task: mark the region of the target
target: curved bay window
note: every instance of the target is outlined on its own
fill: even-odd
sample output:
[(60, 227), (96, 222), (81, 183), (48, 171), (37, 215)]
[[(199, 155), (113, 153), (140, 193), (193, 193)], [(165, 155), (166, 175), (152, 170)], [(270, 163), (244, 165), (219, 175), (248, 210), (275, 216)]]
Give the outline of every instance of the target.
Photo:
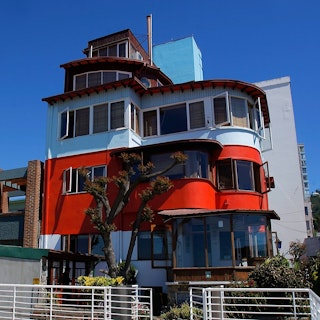
[(260, 165), (251, 161), (230, 159), (224, 159), (226, 160), (217, 161), (216, 166), (217, 182), (217, 186), (219, 190), (224, 190), (233, 189), (251, 191), (261, 192)]
[[(178, 179), (187, 177), (190, 178), (209, 178), (209, 165), (208, 154), (201, 151), (195, 150), (193, 151), (184, 151), (188, 158), (185, 163), (177, 165), (170, 170), (165, 174), (167, 176), (171, 179)], [(171, 153), (163, 153), (161, 154), (155, 154), (150, 156), (150, 161), (154, 164), (155, 170), (159, 171), (165, 169), (168, 165), (172, 163)]]
[(255, 258), (264, 258), (268, 256), (267, 243), (267, 218), (263, 215), (251, 215), (239, 214), (237, 215), (219, 215), (194, 218), (180, 218), (175, 220), (175, 229), (177, 235), (175, 241), (175, 259), (177, 268), (200, 267), (217, 267), (246, 266), (249, 262)]

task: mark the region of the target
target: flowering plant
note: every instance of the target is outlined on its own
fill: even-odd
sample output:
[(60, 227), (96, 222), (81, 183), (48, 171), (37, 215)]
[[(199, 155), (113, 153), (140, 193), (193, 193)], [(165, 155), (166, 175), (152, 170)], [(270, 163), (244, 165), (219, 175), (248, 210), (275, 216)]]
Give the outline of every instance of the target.
[(83, 286), (117, 286), (122, 284), (124, 280), (125, 279), (121, 276), (114, 278), (109, 278), (101, 276), (94, 277), (86, 276), (79, 276), (78, 279), (78, 283)]

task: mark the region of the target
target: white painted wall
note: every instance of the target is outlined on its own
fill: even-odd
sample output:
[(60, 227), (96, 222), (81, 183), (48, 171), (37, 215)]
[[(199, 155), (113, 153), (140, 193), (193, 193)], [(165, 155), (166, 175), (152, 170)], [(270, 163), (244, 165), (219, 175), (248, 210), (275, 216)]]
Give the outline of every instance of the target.
[(282, 241), (282, 247), (280, 253), (287, 254), (290, 242), (298, 240), (302, 242), (307, 235), (304, 206), (304, 192), (302, 186), (295, 125), (294, 112), (291, 93), (289, 76), (281, 78), (255, 83), (266, 92), (268, 102), (271, 124), (271, 130), (273, 145), (273, 149), (268, 151), (263, 152), (262, 156), (269, 164), (270, 175), (274, 177), (275, 181), (275, 188), (268, 194), (269, 198), (269, 208), (276, 211), (282, 220), (272, 220), (272, 230), (277, 232), (279, 240)]

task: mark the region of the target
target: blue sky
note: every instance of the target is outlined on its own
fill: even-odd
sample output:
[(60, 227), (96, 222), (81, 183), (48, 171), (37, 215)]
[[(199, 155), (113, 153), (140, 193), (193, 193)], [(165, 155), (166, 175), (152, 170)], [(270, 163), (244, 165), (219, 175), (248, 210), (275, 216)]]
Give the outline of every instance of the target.
[(60, 68), (61, 64), (84, 57), (82, 51), (90, 40), (128, 28), (132, 30), (143, 45), (147, 47), (146, 36), (147, 32), (146, 15), (153, 14), (153, 43), (157, 44), (193, 35), (202, 53), (204, 74), (205, 79), (229, 78), (252, 82), (267, 80), (290, 75), (298, 142), (305, 144), (311, 192), (320, 189), (319, 157), (320, 153), (320, 106), (318, 100), (318, 82), (320, 71), (320, 1), (276, 0), (261, 1), (257, 0), (199, 0), (195, 2), (178, 0), (148, 0), (122, 1), (94, 0), (86, 1), (57, 0), (53, 1), (39, 0), (2, 0), (0, 10), (1, 49), (0, 54), (0, 106), (1, 110), (0, 123), (0, 169), (10, 169), (26, 166), (29, 160), (39, 159), (44, 161), (45, 149), (46, 103), (42, 102), (42, 98), (62, 93), (64, 82), (64, 70)]

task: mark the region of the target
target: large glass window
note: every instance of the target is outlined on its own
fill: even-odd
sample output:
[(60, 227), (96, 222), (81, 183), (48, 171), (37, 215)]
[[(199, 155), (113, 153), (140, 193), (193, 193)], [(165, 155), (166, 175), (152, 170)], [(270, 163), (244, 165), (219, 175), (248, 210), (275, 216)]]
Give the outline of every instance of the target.
[(218, 189), (222, 190), (233, 189), (261, 192), (261, 176), (260, 165), (257, 164), (250, 161), (240, 160), (226, 159), (217, 162), (216, 167), (216, 173), (217, 185)]
[[(204, 152), (195, 150), (193, 151), (183, 151), (188, 157), (184, 164), (178, 164), (164, 174), (171, 179), (177, 179), (186, 177), (193, 178), (208, 178), (209, 174), (208, 154)], [(171, 164), (173, 160), (170, 157), (172, 153), (163, 153), (161, 154), (154, 154), (150, 156), (150, 160), (154, 165), (155, 169), (153, 170), (158, 171), (163, 170)]]
[[(258, 257), (267, 257), (267, 218), (262, 215), (242, 215), (217, 215), (198, 218), (180, 218), (175, 220), (174, 227), (176, 234), (175, 257), (176, 263), (176, 267), (180, 268), (193, 267), (229, 267), (235, 265), (239, 266), (251, 263), (250, 259)], [(233, 247), (235, 252), (231, 251)]]
[(161, 135), (166, 134), (184, 131), (187, 131), (186, 104), (181, 104), (172, 106), (168, 107), (162, 108), (160, 110), (160, 133)]
[(256, 216), (244, 215), (234, 215), (233, 221), (234, 237), (235, 257), (236, 261), (236, 265), (245, 265), (250, 258), (263, 257), (267, 257), (267, 237), (266, 232), (267, 226), (266, 217), (260, 215)]

